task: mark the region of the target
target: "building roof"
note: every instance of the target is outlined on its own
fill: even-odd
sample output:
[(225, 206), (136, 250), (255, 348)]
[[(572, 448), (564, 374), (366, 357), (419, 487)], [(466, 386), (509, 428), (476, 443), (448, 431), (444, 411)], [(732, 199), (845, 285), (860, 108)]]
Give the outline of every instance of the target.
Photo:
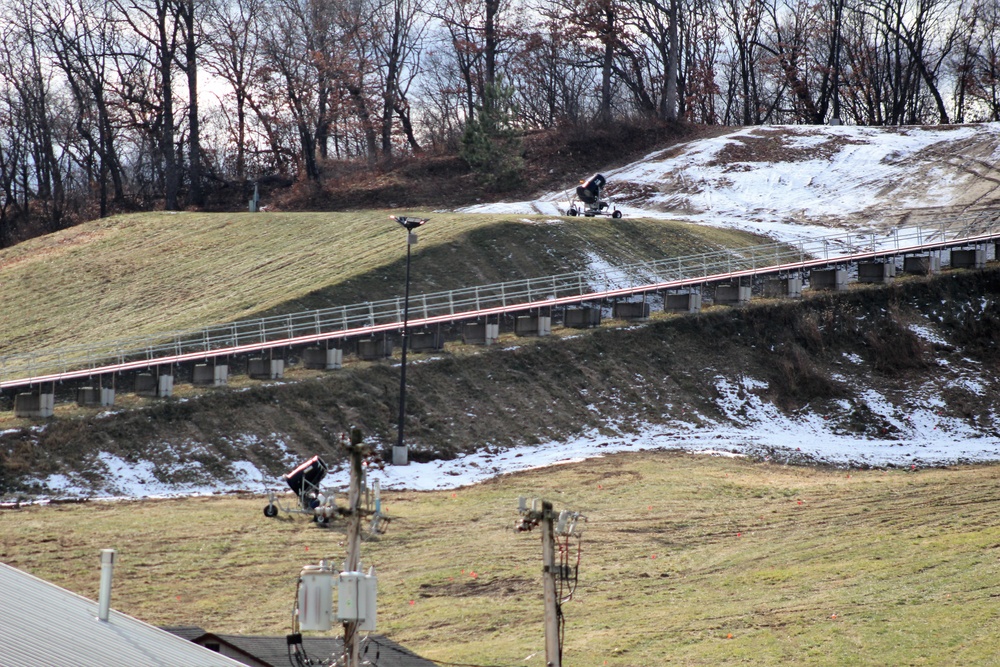
[[(208, 633), (193, 640), (201, 644), (217, 642), (229, 646), (261, 663), (277, 667), (286, 667), (290, 664), (287, 640), (285, 636), (254, 636)], [(362, 660), (368, 660), (380, 667), (435, 667), (435, 663), (419, 656), (395, 642), (383, 636), (371, 634), (367, 642), (362, 643)], [(310, 659), (325, 659), (343, 651), (343, 642), (341, 637), (318, 637), (304, 636), (303, 641), (303, 648)]]
[(162, 629), (189, 641), (193, 641), (204, 635), (208, 634), (206, 630), (198, 626), (158, 626)]
[(73, 665), (77, 667), (105, 667), (109, 665), (126, 665), (136, 667), (243, 667), (240, 663), (165, 631), (114, 610), (110, 611), (108, 621), (97, 620), (98, 603), (90, 600), (10, 566), (0, 562), (0, 627), (0, 653), (4, 667), (36, 667), (40, 665)]

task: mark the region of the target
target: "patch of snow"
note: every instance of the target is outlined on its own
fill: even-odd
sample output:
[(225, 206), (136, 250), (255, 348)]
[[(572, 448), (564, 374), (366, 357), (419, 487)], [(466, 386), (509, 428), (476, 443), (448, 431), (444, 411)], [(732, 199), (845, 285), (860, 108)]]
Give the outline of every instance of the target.
[(949, 342), (927, 326), (918, 324), (911, 324), (908, 328), (915, 334), (922, 339), (933, 344), (947, 345)]
[(959, 378), (953, 381), (953, 385), (962, 388), (969, 392), (978, 396), (982, 396), (986, 394), (986, 390), (982, 384), (974, 379), (966, 378)]
[[(1000, 135), (1000, 123), (986, 123), (959, 127), (886, 129), (853, 126), (781, 127), (783, 138), (774, 136), (768, 127), (743, 128), (715, 138), (701, 139), (664, 151), (654, 152), (627, 166), (603, 171), (609, 182), (609, 200), (628, 216), (682, 220), (743, 229), (769, 235), (779, 240), (791, 240), (792, 236), (829, 233), (831, 228), (810, 222), (840, 220), (849, 217), (876, 219), (880, 203), (891, 197), (901, 207), (919, 208), (954, 204), (955, 192), (964, 188), (976, 176), (945, 168), (933, 149), (976, 136)], [(522, 215), (539, 214), (562, 215), (574, 193), (575, 185), (567, 190), (549, 193), (533, 201), (483, 204), (459, 210), (467, 212)], [(747, 158), (743, 163), (719, 159), (722, 152), (741, 143), (779, 140), (789, 151), (815, 151), (815, 156), (776, 162)]]

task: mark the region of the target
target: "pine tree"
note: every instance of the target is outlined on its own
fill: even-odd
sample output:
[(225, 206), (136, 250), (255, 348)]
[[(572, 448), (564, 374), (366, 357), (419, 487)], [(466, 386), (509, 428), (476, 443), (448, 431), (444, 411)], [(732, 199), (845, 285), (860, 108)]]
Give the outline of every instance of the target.
[(499, 191), (512, 189), (520, 184), (523, 165), (521, 142), (515, 126), (518, 109), (513, 99), (514, 87), (504, 85), (499, 78), (495, 84), (486, 86), (481, 104), (477, 106), (477, 116), (466, 123), (462, 139), (461, 155), (486, 186)]

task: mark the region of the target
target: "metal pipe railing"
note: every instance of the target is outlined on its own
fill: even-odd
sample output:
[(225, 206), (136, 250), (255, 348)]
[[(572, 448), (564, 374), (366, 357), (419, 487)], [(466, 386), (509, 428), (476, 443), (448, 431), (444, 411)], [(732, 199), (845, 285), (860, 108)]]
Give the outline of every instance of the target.
[[(656, 284), (739, 273), (760, 272), (819, 259), (843, 261), (864, 253), (892, 254), (961, 244), (965, 239), (1000, 236), (1000, 222), (994, 217), (954, 218), (935, 225), (878, 232), (870, 230), (777, 242), (610, 267), (456, 289), (413, 296), (427, 319), (444, 316), (457, 316), (498, 308), (510, 308), (522, 304), (613, 291), (632, 290), (636, 293)], [(399, 297), (390, 299), (238, 321), (199, 329), (171, 331), (99, 342), (0, 356), (0, 380), (7, 381), (100, 366), (112, 359), (131, 361), (233, 348), (312, 335), (332, 334), (381, 325), (402, 323)]]

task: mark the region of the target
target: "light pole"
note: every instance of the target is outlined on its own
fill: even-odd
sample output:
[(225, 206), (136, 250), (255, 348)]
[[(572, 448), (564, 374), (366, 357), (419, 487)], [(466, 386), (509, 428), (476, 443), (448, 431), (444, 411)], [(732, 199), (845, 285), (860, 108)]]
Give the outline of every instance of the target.
[(401, 376), (397, 436), (397, 442), (392, 451), (392, 465), (408, 465), (408, 450), (404, 443), (404, 427), (408, 338), (408, 320), (411, 246), (417, 243), (417, 236), (413, 231), (418, 227), (426, 223), (429, 219), (403, 216), (389, 216), (407, 230), (407, 243), (402, 342)]

